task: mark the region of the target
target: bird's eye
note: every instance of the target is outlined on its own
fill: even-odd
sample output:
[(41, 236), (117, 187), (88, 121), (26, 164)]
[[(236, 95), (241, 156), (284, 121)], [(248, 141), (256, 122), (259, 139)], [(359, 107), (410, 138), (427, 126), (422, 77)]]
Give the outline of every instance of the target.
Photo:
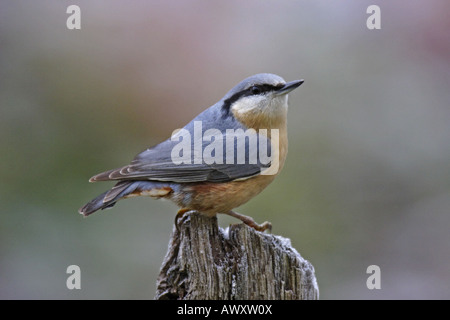
[(254, 85), (251, 89), (251, 93), (254, 95), (257, 95), (261, 93), (261, 89), (259, 87), (255, 86)]

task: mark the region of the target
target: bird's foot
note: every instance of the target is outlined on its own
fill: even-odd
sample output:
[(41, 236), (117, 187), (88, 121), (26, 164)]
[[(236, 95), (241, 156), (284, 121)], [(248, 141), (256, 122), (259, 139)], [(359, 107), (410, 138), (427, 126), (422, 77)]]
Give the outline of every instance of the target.
[(178, 232), (180, 232), (179, 225), (179, 221), (184, 215), (186, 213), (193, 210), (186, 208), (182, 208), (177, 212), (174, 223), (175, 223), (175, 226)]
[(247, 225), (253, 228), (258, 231), (264, 232), (266, 230), (272, 231), (272, 225), (271, 223), (267, 221), (262, 223), (263, 224), (257, 224), (254, 220), (253, 218), (237, 213), (233, 211), (228, 211), (230, 212), (225, 213), (240, 220)]

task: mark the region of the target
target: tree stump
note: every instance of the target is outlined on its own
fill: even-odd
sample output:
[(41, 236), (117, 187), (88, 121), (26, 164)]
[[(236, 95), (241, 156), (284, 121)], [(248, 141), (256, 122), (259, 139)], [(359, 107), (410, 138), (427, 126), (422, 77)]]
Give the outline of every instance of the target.
[(180, 299), (189, 300), (220, 299), (249, 300), (258, 299), (295, 300), (318, 299), (319, 291), (313, 266), (298, 253), (290, 244), (290, 240), (279, 236), (259, 232), (243, 224), (232, 225), (226, 229), (219, 228), (216, 217), (210, 218), (193, 211), (187, 213), (179, 220), (178, 228), (174, 227), (168, 250), (160, 270), (155, 299)]

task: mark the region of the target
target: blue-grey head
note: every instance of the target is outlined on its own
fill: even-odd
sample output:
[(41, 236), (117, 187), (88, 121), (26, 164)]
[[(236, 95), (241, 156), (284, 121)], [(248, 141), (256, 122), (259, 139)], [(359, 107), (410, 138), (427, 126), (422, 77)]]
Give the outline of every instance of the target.
[(288, 103), (288, 93), (301, 85), (305, 80), (298, 80), (287, 82), (278, 75), (266, 73), (254, 75), (243, 80), (226, 94), (222, 100), (221, 106), (224, 116), (232, 115), (237, 119), (249, 127), (257, 128), (263, 125), (276, 122), (281, 119), (286, 118)]

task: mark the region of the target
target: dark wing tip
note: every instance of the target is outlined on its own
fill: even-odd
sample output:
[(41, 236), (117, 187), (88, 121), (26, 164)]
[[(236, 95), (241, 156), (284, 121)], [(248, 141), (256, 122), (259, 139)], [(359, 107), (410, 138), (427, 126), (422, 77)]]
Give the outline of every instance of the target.
[(121, 170), (121, 168), (118, 169), (115, 169), (106, 171), (93, 176), (89, 180), (89, 182), (105, 181), (116, 180), (110, 177), (110, 175), (114, 172), (118, 170)]

